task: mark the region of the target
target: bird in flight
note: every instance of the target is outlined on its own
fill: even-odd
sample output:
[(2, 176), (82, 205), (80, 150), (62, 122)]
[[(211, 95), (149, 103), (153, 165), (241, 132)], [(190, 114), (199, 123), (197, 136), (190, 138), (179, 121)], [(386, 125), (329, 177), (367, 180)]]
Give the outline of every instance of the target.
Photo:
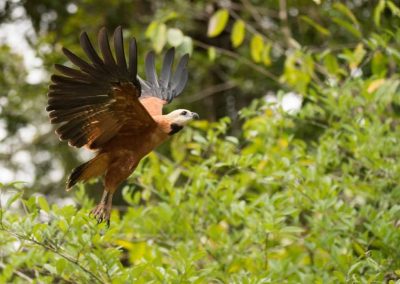
[(52, 124), (61, 124), (55, 131), (61, 140), (68, 141), (68, 145), (79, 148), (84, 147), (97, 152), (93, 159), (73, 169), (67, 181), (67, 191), (78, 182), (83, 182), (98, 176), (104, 176), (104, 190), (100, 203), (90, 212), (99, 223), (105, 221), (109, 226), (113, 195), (121, 183), (134, 171), (141, 159), (194, 119), (198, 119), (198, 114), (184, 109), (178, 109), (164, 115), (161, 108), (184, 90), (188, 77), (187, 64), (189, 58), (188, 54), (181, 57), (173, 73), (175, 51), (172, 47), (165, 54), (159, 79), (156, 72), (154, 52), (148, 52), (145, 61), (146, 81), (137, 75), (137, 47), (135, 38), (130, 39), (129, 46), (128, 63), (126, 60), (121, 26), (117, 27), (113, 36), (115, 58), (111, 49), (106, 29), (102, 28), (98, 35), (98, 44), (102, 57), (97, 53), (85, 31), (80, 35), (80, 44), (90, 62), (84, 60), (64, 47), (62, 52), (77, 68), (56, 64), (55, 68), (60, 74), (52, 75), (49, 89), (47, 110)]

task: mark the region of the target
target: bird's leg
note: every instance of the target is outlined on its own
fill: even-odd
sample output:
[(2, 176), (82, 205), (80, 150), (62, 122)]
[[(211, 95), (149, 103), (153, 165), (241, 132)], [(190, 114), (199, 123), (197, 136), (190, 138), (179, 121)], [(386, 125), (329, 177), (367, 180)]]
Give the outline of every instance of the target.
[(113, 195), (122, 181), (129, 177), (129, 176), (137, 166), (137, 162), (134, 155), (130, 152), (122, 151), (119, 156), (114, 163), (110, 165), (105, 175), (104, 180), (104, 185), (105, 189), (101, 201), (91, 212), (94, 216), (96, 220), (100, 223), (104, 221), (109, 225), (112, 205), (112, 201)]
[(111, 191), (108, 196), (108, 198), (106, 204), (106, 216), (105, 220), (107, 224), (108, 228), (110, 225), (110, 218), (112, 206), (112, 202), (113, 194)]
[(104, 221), (106, 221), (106, 222), (109, 227), (110, 222), (110, 218), (112, 205), (112, 201), (113, 193), (105, 189), (102, 196), (100, 203), (92, 210), (91, 209), (90, 215), (93, 215), (96, 220), (100, 223)]

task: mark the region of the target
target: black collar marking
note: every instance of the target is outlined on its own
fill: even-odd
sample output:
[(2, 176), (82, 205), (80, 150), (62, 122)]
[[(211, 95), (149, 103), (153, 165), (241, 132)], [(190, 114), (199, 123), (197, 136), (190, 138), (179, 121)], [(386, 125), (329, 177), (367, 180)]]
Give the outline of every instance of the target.
[(172, 125), (171, 123), (171, 130), (168, 134), (168, 135), (172, 135), (178, 132), (183, 129), (183, 126), (181, 126), (177, 124), (173, 123)]

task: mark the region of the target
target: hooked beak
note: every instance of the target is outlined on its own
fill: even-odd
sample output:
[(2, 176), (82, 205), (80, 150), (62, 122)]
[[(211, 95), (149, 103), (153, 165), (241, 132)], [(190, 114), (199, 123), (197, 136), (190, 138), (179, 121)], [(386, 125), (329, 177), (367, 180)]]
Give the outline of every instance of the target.
[(199, 119), (199, 115), (196, 113), (192, 112), (192, 118), (195, 119)]

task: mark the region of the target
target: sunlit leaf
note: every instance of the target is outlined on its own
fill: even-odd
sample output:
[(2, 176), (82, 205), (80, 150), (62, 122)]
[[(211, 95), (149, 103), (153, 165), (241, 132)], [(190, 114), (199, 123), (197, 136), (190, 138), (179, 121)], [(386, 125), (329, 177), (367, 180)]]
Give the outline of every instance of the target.
[(157, 27), (158, 27), (159, 23), (156, 21), (152, 21), (148, 27), (147, 28), (145, 32), (145, 36), (148, 38), (153, 38), (154, 34), (155, 35)]
[(357, 68), (364, 58), (366, 54), (366, 52), (364, 48), (363, 44), (358, 44), (353, 53), (353, 57), (351, 61), (350, 62), (350, 67), (352, 70), (356, 68)]
[(263, 39), (261, 35), (257, 34), (258, 35), (254, 35), (251, 40), (250, 47), (251, 56), (253, 60), (253, 61), (257, 62), (257, 63), (261, 61), (262, 57), (263, 47), (264, 49), (264, 43)]
[(19, 192), (14, 192), (14, 194), (8, 198), (6, 204), (5, 203), (5, 208), (7, 209), (20, 198), (23, 196), (23, 191), (17, 191)]
[(129, 250), (133, 249), (134, 248), (134, 244), (131, 242), (125, 240), (119, 239), (120, 240), (116, 240), (115, 242), (117, 245)]
[(176, 47), (183, 43), (183, 39), (184, 41), (184, 36), (181, 30), (180, 29), (170, 28), (172, 29), (168, 29), (167, 40), (168, 38), (168, 43), (172, 46)]
[(338, 74), (339, 72), (339, 65), (336, 57), (335, 56), (331, 54), (327, 54), (323, 59), (324, 65), (327, 70), (330, 74)]
[(368, 92), (371, 93), (375, 92), (377, 89), (385, 83), (385, 79), (379, 79), (372, 81), (369, 85), (367, 89)]
[(39, 196), (37, 200), (38, 200), (38, 205), (39, 203), (40, 208), (46, 212), (49, 212), (50, 210), (50, 208), (47, 201), (45, 197), (41, 196)]
[(209, 49), (208, 47), (208, 57), (210, 61), (214, 61), (216, 57), (216, 49), (214, 47), (210, 47)]
[(44, 265), (43, 267), (52, 274), (57, 274), (57, 270), (56, 267), (50, 264), (44, 264)]
[(130, 254), (130, 260), (133, 264), (137, 264), (141, 262), (143, 259), (146, 253), (147, 246), (145, 242), (139, 242), (137, 243), (131, 243), (130, 248), (129, 246)]
[(244, 39), (245, 35), (245, 23), (241, 20), (236, 20), (234, 24), (232, 29), (231, 38), (232, 45), (235, 47), (239, 47), (242, 43)]
[(269, 66), (271, 65), (271, 58), (270, 56), (272, 45), (271, 43), (268, 43), (264, 45), (262, 53), (262, 61), (264, 65)]
[(158, 53), (160, 53), (165, 45), (167, 41), (167, 28), (165, 24), (159, 24), (156, 28), (152, 37), (153, 45), (154, 50)]
[(379, 50), (375, 52), (372, 58), (371, 65), (371, 69), (373, 74), (380, 76), (385, 76), (388, 70), (387, 67), (388, 62), (387, 59), (387, 57)]
[(187, 53), (191, 55), (193, 51), (193, 42), (191, 37), (185, 36), (184, 37), (182, 43), (180, 46), (181, 49), (183, 53)]
[(225, 28), (229, 18), (229, 14), (228, 10), (224, 9), (219, 10), (213, 14), (209, 21), (207, 35), (210, 37), (215, 37), (219, 35)]

